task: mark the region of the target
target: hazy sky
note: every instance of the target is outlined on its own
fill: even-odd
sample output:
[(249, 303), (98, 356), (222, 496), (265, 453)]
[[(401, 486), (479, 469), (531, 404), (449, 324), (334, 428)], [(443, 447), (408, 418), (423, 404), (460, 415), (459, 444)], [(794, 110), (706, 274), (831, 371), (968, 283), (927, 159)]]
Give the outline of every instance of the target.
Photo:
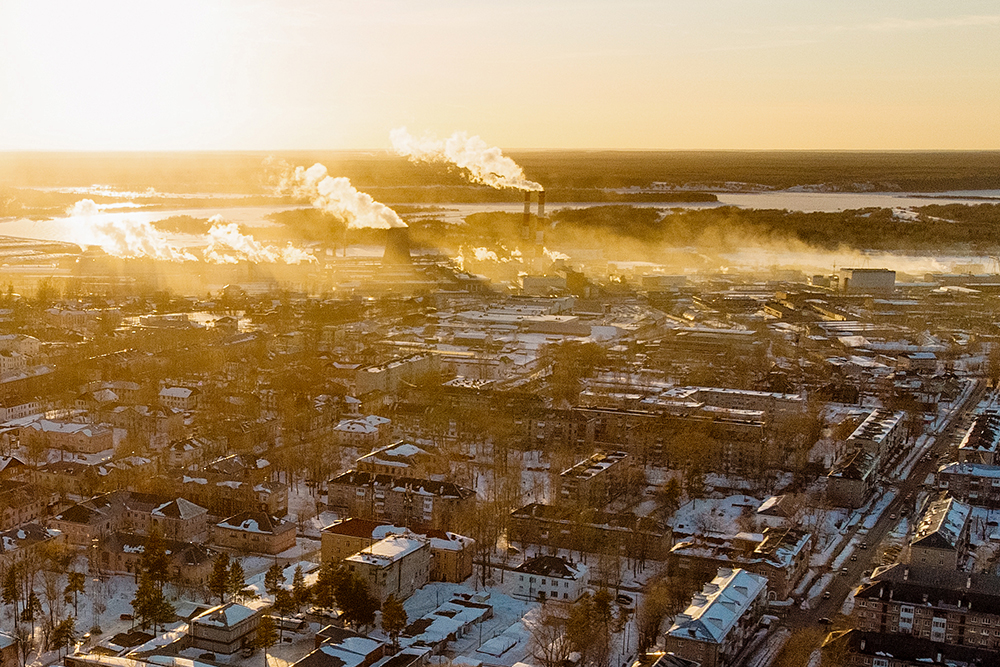
[(151, 2), (0, 0), (0, 149), (221, 149), (388, 148), (388, 130), (405, 124), (412, 133), (466, 130), (505, 148), (723, 148), (1000, 149), (1000, 3), (996, 0), (788, 0), (524, 1), (370, 0), (317, 2), (225, 0)]

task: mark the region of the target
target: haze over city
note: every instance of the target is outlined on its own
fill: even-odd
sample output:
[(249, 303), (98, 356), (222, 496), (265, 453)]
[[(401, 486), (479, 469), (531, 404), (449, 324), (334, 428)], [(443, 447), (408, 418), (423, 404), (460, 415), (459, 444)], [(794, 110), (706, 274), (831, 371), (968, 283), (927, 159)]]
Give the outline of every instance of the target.
[(1000, 664), (1000, 59), (1000, 14), (995, 2), (611, 2), (552, 0), (529, 2), (89, 2), (0, 0), (0, 667), (981, 667)]

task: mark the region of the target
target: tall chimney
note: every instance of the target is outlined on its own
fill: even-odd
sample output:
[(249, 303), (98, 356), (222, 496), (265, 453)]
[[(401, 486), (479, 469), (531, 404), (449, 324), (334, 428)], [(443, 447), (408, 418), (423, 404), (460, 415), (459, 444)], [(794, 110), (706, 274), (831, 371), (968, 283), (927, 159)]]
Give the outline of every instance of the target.
[(524, 193), (524, 209), (521, 235), (522, 239), (529, 240), (531, 235), (530, 233), (531, 225), (531, 192), (527, 190)]
[(545, 193), (543, 189), (538, 192), (538, 219), (545, 219)]

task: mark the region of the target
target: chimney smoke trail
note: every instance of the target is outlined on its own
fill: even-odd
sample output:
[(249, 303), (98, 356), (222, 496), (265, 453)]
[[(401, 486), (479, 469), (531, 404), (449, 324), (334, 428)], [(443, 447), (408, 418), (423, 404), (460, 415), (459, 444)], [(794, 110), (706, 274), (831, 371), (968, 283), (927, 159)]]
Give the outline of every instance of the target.
[(466, 132), (457, 132), (446, 139), (442, 140), (427, 134), (418, 139), (409, 134), (405, 126), (391, 131), (390, 136), (395, 151), (415, 162), (446, 162), (466, 170), (466, 175), (471, 181), (499, 189), (511, 188), (529, 191), (541, 191), (542, 186), (525, 178), (523, 169), (511, 159), (503, 155), (500, 148), (490, 146), (478, 136), (469, 137)]
[(369, 195), (356, 190), (346, 177), (330, 177), (324, 165), (318, 163), (307, 169), (298, 166), (291, 175), (283, 179), (283, 189), (290, 189), (297, 196), (308, 198), (314, 207), (342, 218), (347, 221), (348, 228), (376, 228), (387, 229), (407, 226), (391, 208), (375, 200)]

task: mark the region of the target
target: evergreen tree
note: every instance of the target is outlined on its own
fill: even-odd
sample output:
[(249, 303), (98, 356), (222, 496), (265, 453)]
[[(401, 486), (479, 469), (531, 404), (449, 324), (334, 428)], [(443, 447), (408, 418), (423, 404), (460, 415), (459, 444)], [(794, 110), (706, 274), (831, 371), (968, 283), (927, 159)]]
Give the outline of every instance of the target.
[(232, 598), (242, 602), (256, 597), (252, 590), (246, 586), (246, 578), (244, 569), (241, 562), (238, 558), (234, 558), (230, 564), (227, 579), (227, 591)]
[(158, 526), (154, 524), (146, 539), (143, 551), (139, 561), (139, 569), (151, 576), (161, 590), (164, 582), (169, 578), (169, 562), (164, 541)]
[(274, 619), (268, 615), (263, 615), (257, 627), (255, 642), (255, 646), (263, 649), (265, 667), (267, 667), (267, 650), (278, 640), (276, 629), (276, 625)]
[(312, 596), (313, 600), (318, 607), (329, 609), (335, 606), (334, 588), (337, 578), (337, 569), (331, 560), (322, 565), (316, 581), (312, 589)]
[(140, 621), (143, 628), (151, 626), (155, 635), (158, 626), (168, 623), (173, 617), (174, 609), (165, 596), (162, 590), (157, 584), (152, 574), (143, 572), (140, 577), (135, 597), (132, 604), (135, 615)]
[(72, 594), (73, 598), (74, 616), (78, 616), (78, 594), (85, 593), (86, 575), (81, 572), (69, 572), (67, 576), (67, 584), (65, 590), (67, 596)]
[[(277, 591), (275, 595), (275, 600), (273, 606), (274, 611), (281, 617), (285, 617), (289, 615), (295, 610), (295, 606), (293, 594), (287, 590), (282, 588)], [(283, 641), (283, 626), (279, 626), (279, 641)]]
[(283, 587), (284, 579), (283, 568), (275, 561), (270, 568), (266, 571), (264, 581), (265, 590), (270, 596), (275, 596), (279, 589)]
[(18, 582), (17, 581), (17, 572), (20, 565), (16, 560), (8, 568), (3, 580), (2, 591), (2, 600), (4, 604), (13, 607), (13, 615), (16, 629), (18, 623), (19, 610), (18, 606), (20, 602)]
[(403, 606), (402, 602), (396, 599), (394, 595), (389, 595), (382, 607), (381, 625), (382, 629), (391, 639), (393, 648), (398, 650), (398, 637), (402, 630), (406, 627), (408, 620), (407, 614)]
[(60, 651), (64, 648), (67, 648), (76, 641), (75, 617), (68, 617), (54, 626), (50, 638), (50, 644)]
[(333, 585), (334, 600), (342, 613), (344, 622), (356, 628), (360, 628), (374, 623), (376, 613), (380, 606), (379, 601), (370, 592), (367, 585), (357, 575), (343, 567), (336, 569)]
[(220, 552), (213, 562), (213, 568), (208, 580), (207, 586), (211, 595), (218, 597), (220, 604), (224, 602), (229, 589), (229, 578), (230, 560), (227, 552)]
[(301, 565), (297, 565), (294, 571), (292, 585), (292, 595), (296, 609), (300, 608), (308, 602), (311, 596), (311, 589), (305, 584), (304, 575)]

